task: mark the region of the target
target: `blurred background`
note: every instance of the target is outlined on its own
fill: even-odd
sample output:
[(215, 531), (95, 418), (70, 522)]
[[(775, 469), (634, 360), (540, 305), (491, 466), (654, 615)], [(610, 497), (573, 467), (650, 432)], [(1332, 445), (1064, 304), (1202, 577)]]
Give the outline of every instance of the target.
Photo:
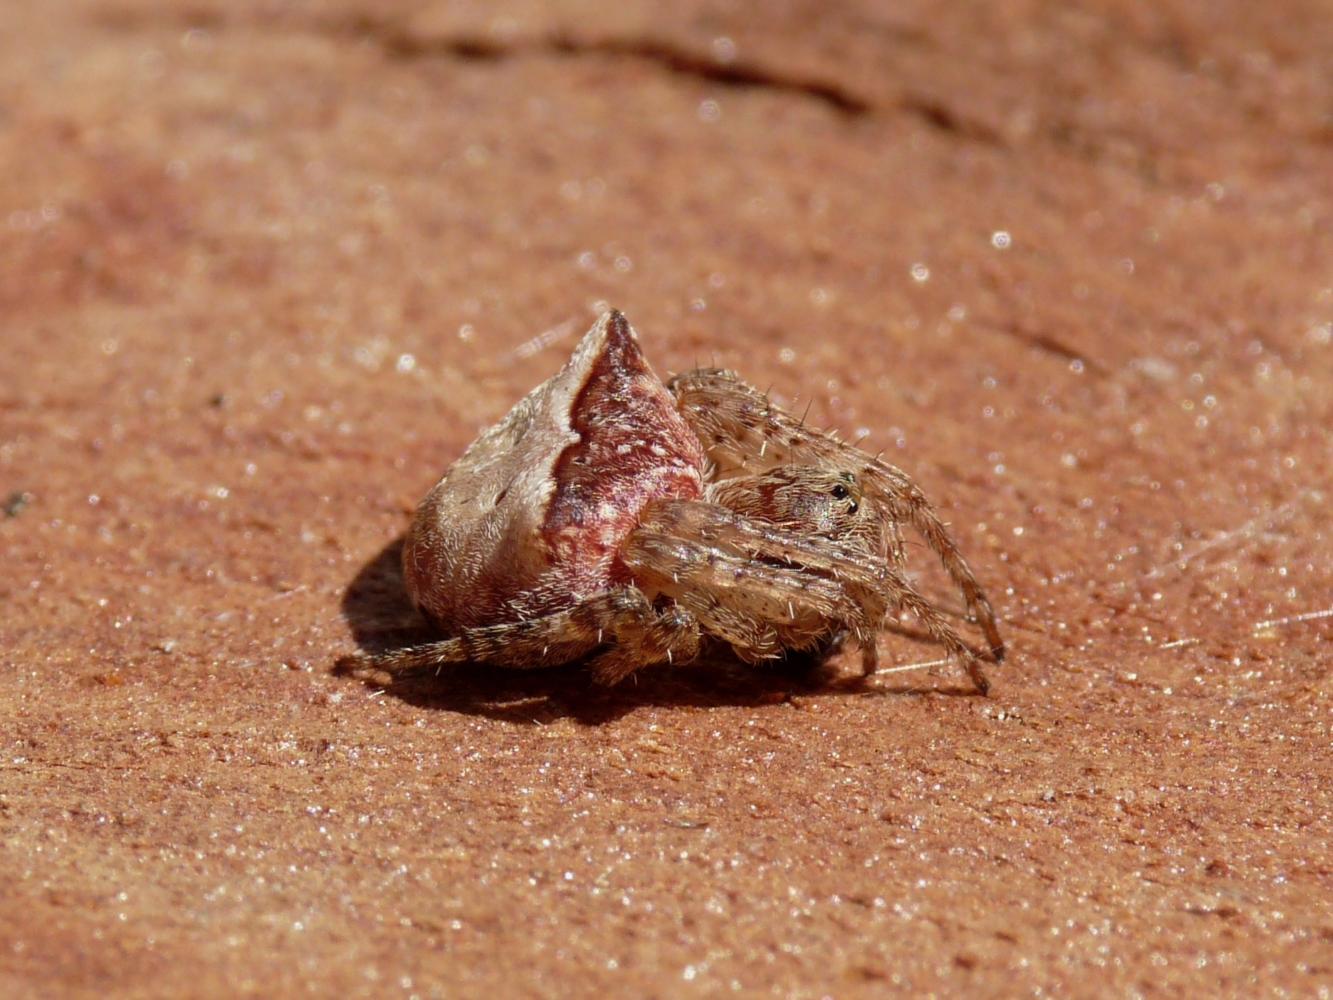
[[(17, 992), (580, 993), (598, 989), (848, 995), (878, 989), (1311, 991), (1328, 982), (1329, 672), (1333, 583), (1328, 507), (1333, 358), (1333, 23), (1327, 2), (513, 3), (65, 0), (0, 7), (0, 693), (0, 866), (0, 981)], [(905, 467), (938, 503), (1002, 616), (1013, 651), (990, 701), (967, 698), (947, 667), (807, 690), (746, 670), (664, 672), (620, 693), (589, 692), (579, 672), (378, 691), (329, 671), (353, 645), (347, 607), (377, 621), (403, 612), (392, 549), (414, 504), (467, 442), (552, 371), (607, 304), (626, 311), (659, 373), (722, 364)], [(930, 664), (937, 650), (890, 634), (881, 661)]]

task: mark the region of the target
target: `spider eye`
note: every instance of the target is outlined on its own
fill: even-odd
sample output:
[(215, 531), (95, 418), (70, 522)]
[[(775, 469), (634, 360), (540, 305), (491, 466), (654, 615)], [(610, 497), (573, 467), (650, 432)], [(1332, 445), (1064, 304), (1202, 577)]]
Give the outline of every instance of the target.
[(831, 494), (835, 499), (841, 500), (848, 498), (850, 493), (846, 486), (840, 484), (836, 484), (832, 487)]

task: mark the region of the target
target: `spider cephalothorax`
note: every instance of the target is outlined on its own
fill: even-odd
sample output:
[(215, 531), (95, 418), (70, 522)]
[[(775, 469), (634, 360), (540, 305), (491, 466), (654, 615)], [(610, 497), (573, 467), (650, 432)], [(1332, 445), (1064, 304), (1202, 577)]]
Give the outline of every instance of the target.
[(550, 666), (587, 658), (596, 681), (613, 684), (645, 665), (694, 659), (705, 636), (724, 642), (743, 660), (756, 662), (826, 646), (844, 633), (856, 637), (867, 674), (876, 667), (875, 638), (888, 610), (905, 609), (964, 667), (980, 692), (989, 688), (980, 661), (943, 616), (903, 575), (902, 527), (914, 528), (939, 557), (999, 661), (1004, 651), (993, 610), (949, 534), (916, 484), (903, 471), (799, 422), (730, 372), (708, 369), (685, 373), (664, 385), (645, 362), (629, 323), (614, 310), (600, 317), (560, 372), (534, 390), (467, 449), (420, 505), (404, 546), (404, 574), (412, 600), (445, 639), (356, 659), (391, 670), (469, 661), (513, 668)]

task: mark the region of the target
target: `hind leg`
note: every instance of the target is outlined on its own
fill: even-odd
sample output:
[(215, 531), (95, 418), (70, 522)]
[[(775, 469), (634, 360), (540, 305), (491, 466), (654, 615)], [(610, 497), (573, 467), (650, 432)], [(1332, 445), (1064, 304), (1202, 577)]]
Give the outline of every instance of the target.
[(346, 670), (370, 669), (398, 673), (465, 663), (480, 663), (510, 669), (540, 669), (571, 663), (597, 653), (590, 665), (596, 682), (612, 685), (642, 666), (665, 662), (687, 662), (697, 655), (699, 644), (698, 626), (690, 615), (675, 607), (659, 614), (639, 589), (628, 587), (593, 595), (565, 610), (523, 621), (465, 630), (459, 636), (406, 648), (348, 656), (339, 664)]

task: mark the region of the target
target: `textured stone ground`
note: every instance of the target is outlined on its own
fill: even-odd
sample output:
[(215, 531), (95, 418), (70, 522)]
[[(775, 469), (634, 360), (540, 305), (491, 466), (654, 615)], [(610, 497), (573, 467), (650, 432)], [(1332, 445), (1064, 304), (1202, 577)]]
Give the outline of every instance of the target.
[[(409, 4), (93, 0), (0, 7), (0, 897), (0, 992), (7, 994), (625, 995), (968, 993), (1324, 995), (1333, 983), (1333, 764), (1330, 759), (1333, 532), (1328, 515), (1333, 391), (1333, 21), (1326, 3), (824, 4), (605, 4)], [(649, 674), (620, 691), (590, 691), (580, 670), (375, 687), (331, 669), (360, 636), (403, 618), (391, 553), (413, 504), (472, 436), (559, 364), (602, 302), (627, 310), (660, 372), (715, 360), (880, 448), (936, 497), (1004, 618), (1013, 653), (982, 700), (946, 668), (884, 674), (861, 686), (847, 657), (812, 682), (716, 663)], [(937, 659), (929, 644), (887, 633), (887, 666)], [(948, 594), (920, 557), (922, 586)]]

